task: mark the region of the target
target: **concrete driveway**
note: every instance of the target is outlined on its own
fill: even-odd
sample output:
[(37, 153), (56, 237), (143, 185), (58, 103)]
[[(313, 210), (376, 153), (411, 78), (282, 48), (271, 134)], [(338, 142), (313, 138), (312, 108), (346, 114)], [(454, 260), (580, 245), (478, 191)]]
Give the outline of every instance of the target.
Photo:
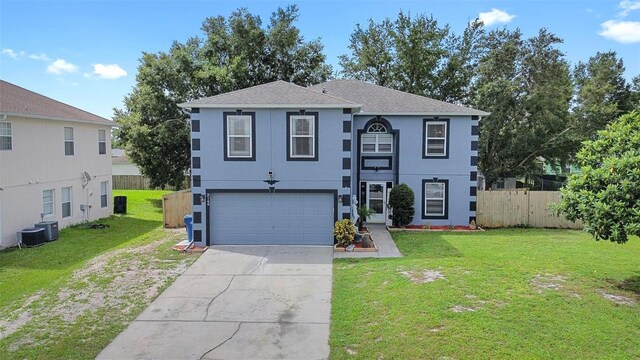
[(98, 355), (97, 359), (326, 359), (329, 354), (329, 334), (332, 262), (333, 254), (331, 247), (281, 246), (219, 246), (208, 250), (109, 345)]

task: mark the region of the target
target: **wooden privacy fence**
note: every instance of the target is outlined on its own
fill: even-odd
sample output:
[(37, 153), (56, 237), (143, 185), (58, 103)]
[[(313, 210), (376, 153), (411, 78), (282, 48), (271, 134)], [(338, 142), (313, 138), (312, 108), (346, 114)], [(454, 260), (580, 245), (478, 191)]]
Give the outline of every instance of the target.
[[(112, 175), (112, 185), (114, 190), (149, 190), (154, 188), (150, 188), (150, 181), (147, 177), (140, 175)], [(187, 176), (184, 183), (183, 188), (190, 188), (190, 180)], [(167, 187), (166, 190), (175, 190), (175, 187)]]
[(579, 221), (574, 223), (561, 216), (556, 216), (548, 204), (560, 202), (560, 191), (531, 191), (524, 189), (515, 190), (482, 191), (477, 191), (477, 222), (479, 226), (488, 228), (522, 226), (523, 225), (540, 228), (562, 228), (583, 229), (583, 224)]
[(184, 220), (184, 216), (191, 213), (191, 200), (192, 202), (191, 190), (184, 190), (176, 192), (170, 193), (163, 196), (163, 216), (164, 226), (168, 228), (176, 228), (185, 226)]

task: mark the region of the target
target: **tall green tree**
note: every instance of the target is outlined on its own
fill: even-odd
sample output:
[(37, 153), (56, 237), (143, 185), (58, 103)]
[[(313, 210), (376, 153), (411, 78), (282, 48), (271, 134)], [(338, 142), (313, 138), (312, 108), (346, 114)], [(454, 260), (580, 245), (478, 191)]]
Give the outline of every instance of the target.
[(341, 74), (347, 78), (370, 82), (381, 86), (392, 87), (396, 87), (395, 51), (393, 46), (392, 29), (391, 21), (387, 19), (379, 23), (375, 23), (371, 18), (366, 29), (362, 28), (360, 24), (356, 24), (356, 28), (350, 37), (350, 43), (351, 55), (344, 54), (339, 56), (339, 63), (342, 68)]
[(421, 14), (414, 16), (408, 13), (400, 12), (395, 20), (387, 19), (380, 22), (369, 20), (366, 29), (358, 24), (351, 35), (349, 48), (352, 53), (339, 56), (343, 77), (366, 81), (412, 93), (446, 101), (466, 104), (469, 100), (470, 87), (478, 53), (477, 44), (480, 36), (483, 32), (481, 23), (477, 21), (470, 23), (461, 36), (452, 33), (448, 25), (442, 25), (432, 16)]
[(599, 52), (593, 56), (585, 63), (580, 62), (576, 66), (573, 73), (576, 86), (576, 103), (574, 109), (577, 132), (579, 141), (593, 138), (598, 130), (604, 129), (606, 125), (612, 122), (622, 114), (629, 112), (632, 108), (631, 87), (624, 78), (625, 67), (622, 59), (613, 51), (603, 53)]
[(440, 26), (434, 16), (419, 15), (414, 18), (409, 14), (400, 13), (393, 24), (391, 35), (394, 43), (396, 64), (395, 66), (397, 86), (400, 90), (415, 94), (433, 97), (438, 95), (436, 90), (440, 83), (440, 72), (445, 65), (448, 53), (445, 43), (450, 30), (448, 25)]
[(562, 53), (557, 47), (563, 40), (542, 28), (535, 37), (524, 40), (519, 30), (498, 29), (486, 34), (481, 41), (483, 52), (477, 71), (478, 76), (474, 86), (473, 106), (492, 113), (481, 121), (479, 144), (479, 167), (484, 173), (487, 188), (500, 178), (540, 173), (539, 159), (554, 163), (566, 163), (571, 149), (570, 103), (572, 95), (572, 85), (569, 66)]
[(268, 25), (263, 26), (261, 18), (242, 8), (234, 12), (227, 18), (220, 16), (206, 18), (201, 26), (203, 37), (192, 37), (183, 43), (175, 41), (167, 52), (143, 53), (136, 77), (136, 84), (131, 93), (124, 98), (124, 108), (115, 110), (114, 119), (119, 127), (115, 134), (121, 144), (125, 146), (129, 156), (140, 168), (142, 173), (151, 179), (151, 185), (155, 187), (173, 186), (180, 188), (190, 166), (188, 115), (178, 107), (179, 103), (278, 80), (283, 80), (306, 86), (327, 80), (331, 73), (331, 67), (325, 63), (322, 45), (318, 39), (306, 42), (294, 24), (299, 18), (297, 5), (279, 8), (271, 15)]

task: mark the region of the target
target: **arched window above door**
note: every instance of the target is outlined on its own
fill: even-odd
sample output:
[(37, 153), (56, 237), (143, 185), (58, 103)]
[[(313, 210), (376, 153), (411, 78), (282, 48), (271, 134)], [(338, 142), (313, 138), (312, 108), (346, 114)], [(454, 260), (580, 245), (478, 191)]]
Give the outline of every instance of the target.
[(387, 127), (383, 124), (379, 122), (375, 122), (366, 129), (366, 133), (362, 134), (361, 139), (361, 153), (392, 153), (393, 141), (393, 135), (388, 133)]
[(376, 123), (371, 124), (367, 130), (368, 133), (387, 133), (388, 131), (385, 125), (381, 123), (378, 122)]

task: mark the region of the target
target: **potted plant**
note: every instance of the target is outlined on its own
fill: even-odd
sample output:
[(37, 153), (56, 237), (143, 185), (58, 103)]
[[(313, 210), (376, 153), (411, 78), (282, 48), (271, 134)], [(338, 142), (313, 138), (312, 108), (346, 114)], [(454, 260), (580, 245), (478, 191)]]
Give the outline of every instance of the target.
[(365, 221), (371, 216), (373, 212), (367, 207), (359, 207), (358, 210), (358, 216), (359, 214), (358, 223), (358, 231), (362, 232), (364, 229)]

